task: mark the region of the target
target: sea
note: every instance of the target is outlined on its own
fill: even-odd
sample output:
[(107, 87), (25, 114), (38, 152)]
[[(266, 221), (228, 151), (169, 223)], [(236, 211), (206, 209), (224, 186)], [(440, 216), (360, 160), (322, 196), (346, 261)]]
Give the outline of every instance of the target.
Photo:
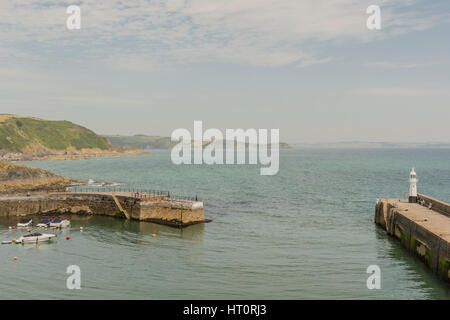
[[(170, 159), (170, 150), (150, 150), (151, 155), (80, 160), (20, 162), (32, 167), (47, 169), (57, 174), (80, 180), (90, 179), (118, 184), (122, 187), (167, 190), (176, 195), (198, 197), (204, 202), (205, 217), (213, 222), (178, 229), (147, 222), (128, 221), (117, 218), (97, 216), (71, 216), (71, 228), (56, 231), (56, 241), (39, 245), (4, 244), (0, 246), (0, 299), (450, 299), (450, 287), (440, 280), (422, 263), (374, 223), (375, 204), (378, 198), (403, 198), (409, 189), (408, 178), (410, 169), (414, 167), (419, 178), (418, 191), (450, 203), (450, 149), (300, 149), (280, 151), (280, 170), (276, 176), (261, 176), (259, 165), (174, 165)], [(9, 229), (19, 218), (0, 218), (0, 241), (19, 237), (26, 231)], [(368, 289), (369, 265), (380, 267), (380, 289)], [(79, 268), (80, 289), (70, 289), (74, 268)]]

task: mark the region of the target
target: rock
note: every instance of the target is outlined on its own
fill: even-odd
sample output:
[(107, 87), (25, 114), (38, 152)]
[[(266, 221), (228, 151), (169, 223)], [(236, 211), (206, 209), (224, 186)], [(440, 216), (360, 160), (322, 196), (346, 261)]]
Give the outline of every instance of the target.
[(65, 177), (58, 176), (49, 171), (41, 169), (31, 168), (21, 165), (14, 164), (7, 162), (0, 162), (0, 193), (7, 193), (25, 191), (61, 190), (64, 190), (64, 188), (75, 181)]

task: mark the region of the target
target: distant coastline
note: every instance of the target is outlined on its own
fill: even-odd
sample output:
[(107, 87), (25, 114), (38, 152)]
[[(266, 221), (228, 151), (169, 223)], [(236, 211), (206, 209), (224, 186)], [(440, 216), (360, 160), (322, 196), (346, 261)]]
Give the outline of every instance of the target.
[(108, 150), (96, 150), (90, 149), (86, 150), (82, 150), (71, 152), (60, 152), (56, 151), (45, 153), (31, 154), (0, 152), (0, 161), (24, 161), (47, 160), (79, 160), (92, 158), (109, 157), (135, 156), (142, 155), (150, 155), (151, 153), (138, 149), (128, 149), (114, 148), (114, 147)]
[[(157, 136), (141, 135), (128, 136), (120, 135), (103, 135), (103, 137), (108, 139), (113, 145), (128, 148), (151, 149), (170, 149), (175, 146), (179, 142), (172, 142), (170, 137)], [(279, 145), (280, 149), (292, 149), (292, 146), (284, 142), (280, 142)], [(203, 144), (207, 145), (208, 143)], [(248, 146), (248, 142), (246, 145)]]
[(419, 143), (383, 142), (375, 142), (353, 141), (344, 142), (334, 142), (312, 143), (293, 143), (289, 144), (295, 149), (310, 148), (337, 148), (364, 149), (364, 148), (371, 149), (398, 149), (405, 148), (403, 149), (412, 148), (440, 148), (445, 149), (450, 148), (450, 143), (446, 142), (439, 142)]

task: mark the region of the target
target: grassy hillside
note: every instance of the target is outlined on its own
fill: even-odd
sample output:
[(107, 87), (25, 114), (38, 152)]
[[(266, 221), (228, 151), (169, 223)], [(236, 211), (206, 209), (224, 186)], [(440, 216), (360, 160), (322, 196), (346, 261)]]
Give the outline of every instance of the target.
[(0, 151), (5, 152), (30, 153), (37, 152), (44, 152), (50, 150), (78, 150), (88, 148), (97, 148), (103, 150), (111, 149), (111, 145), (107, 139), (97, 135), (92, 131), (67, 121), (50, 121), (34, 118), (24, 117), (9, 115), (0, 115)]

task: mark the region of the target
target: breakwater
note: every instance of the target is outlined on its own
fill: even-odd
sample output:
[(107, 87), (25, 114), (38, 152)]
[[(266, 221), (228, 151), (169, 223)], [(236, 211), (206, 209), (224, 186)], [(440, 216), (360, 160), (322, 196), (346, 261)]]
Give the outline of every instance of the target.
[[(406, 249), (423, 261), (430, 269), (446, 282), (450, 284), (450, 205), (446, 203), (425, 195), (419, 194), (418, 201), (424, 200), (424, 205), (417, 203), (410, 203), (406, 200), (400, 199), (378, 199), (375, 211), (375, 223), (384, 229), (387, 233), (400, 241)], [(431, 209), (428, 207), (431, 202)]]
[(52, 193), (45, 193), (33, 194), (29, 196), (24, 195), (10, 196), (5, 195), (0, 197), (0, 216), (25, 216), (41, 214), (86, 214), (112, 216), (120, 218), (127, 218), (135, 220), (152, 222), (177, 227), (183, 227), (198, 223), (208, 222), (204, 216), (203, 202), (192, 200), (176, 199), (166, 195), (151, 195), (153, 194), (140, 195), (130, 192), (56, 192)]

